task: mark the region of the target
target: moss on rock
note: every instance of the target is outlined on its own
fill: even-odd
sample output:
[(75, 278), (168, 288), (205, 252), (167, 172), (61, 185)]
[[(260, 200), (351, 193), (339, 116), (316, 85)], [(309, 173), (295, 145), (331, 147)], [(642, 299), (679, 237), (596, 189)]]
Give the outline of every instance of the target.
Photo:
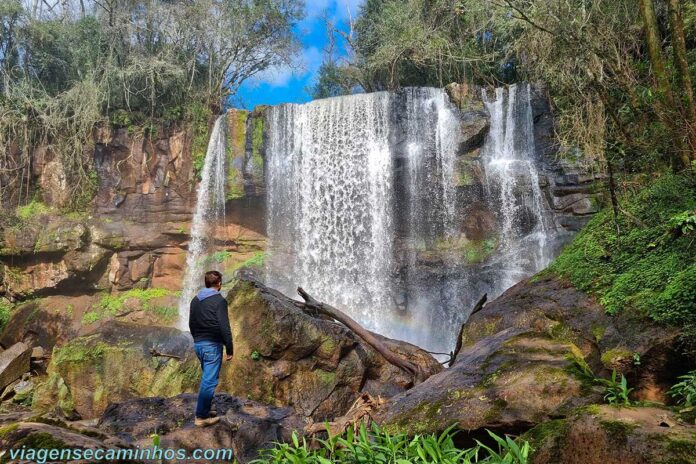
[[(140, 396), (172, 396), (183, 392), (194, 391), (198, 381), (198, 362), (190, 348), (190, 341), (177, 330), (159, 327), (146, 327), (121, 323), (108, 323), (101, 333), (76, 338), (62, 346), (54, 349), (47, 380), (37, 390), (33, 405), (35, 409), (47, 409), (57, 404), (66, 414), (76, 410), (83, 418), (98, 417), (109, 403)], [(154, 347), (165, 353), (178, 355), (181, 359), (152, 357), (149, 352)]]

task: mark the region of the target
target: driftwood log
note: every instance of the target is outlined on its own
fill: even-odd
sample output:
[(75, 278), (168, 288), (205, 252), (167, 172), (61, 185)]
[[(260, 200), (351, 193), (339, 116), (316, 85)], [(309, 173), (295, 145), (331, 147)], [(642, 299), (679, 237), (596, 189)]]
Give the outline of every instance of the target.
[(330, 436), (335, 436), (341, 434), (350, 428), (357, 432), (361, 424), (364, 424), (367, 428), (373, 420), (373, 414), (385, 401), (380, 397), (375, 398), (367, 393), (362, 393), (356, 400), (347, 412), (343, 416), (336, 418), (333, 422), (313, 423), (306, 425), (303, 431), (309, 436), (324, 432), (328, 432)]
[[(468, 318), (462, 325), (458, 334), (458, 336), (455, 349), (450, 358), (448, 365), (450, 368), (456, 360), (456, 358), (462, 347), (462, 338), (465, 326), (468, 321)], [(469, 318), (481, 310), (482, 310), (487, 300), (487, 294), (484, 294), (478, 302), (477, 302), (469, 316)]]
[(159, 352), (156, 348), (152, 347), (154, 348), (150, 348), (149, 352), (152, 357), (162, 357), (181, 360), (180, 359), (182, 358), (180, 356)]
[(309, 310), (313, 315), (318, 315), (327, 316), (343, 324), (361, 338), (387, 360), (391, 364), (407, 372), (412, 375), (414, 385), (423, 381), (427, 376), (420, 367), (394, 353), (380, 340), (373, 334), (364, 328), (350, 317), (341, 311), (325, 303), (319, 302), (311, 296), (299, 286), (297, 290), (305, 302), (294, 302), (297, 306), (305, 310)]

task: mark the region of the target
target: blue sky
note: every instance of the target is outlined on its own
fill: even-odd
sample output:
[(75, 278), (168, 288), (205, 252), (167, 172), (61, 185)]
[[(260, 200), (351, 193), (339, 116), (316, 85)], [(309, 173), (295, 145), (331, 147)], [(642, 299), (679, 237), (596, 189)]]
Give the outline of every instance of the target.
[[(355, 18), (362, 0), (305, 0), (306, 18), (295, 27), (295, 32), (301, 44), (301, 50), (294, 66), (279, 66), (267, 70), (244, 83), (239, 92), (232, 100), (233, 106), (250, 109), (261, 104), (276, 104), (290, 102), (301, 103), (312, 99), (306, 90), (313, 84), (319, 67), (324, 59), (328, 43), (326, 18), (343, 30), (347, 30), (351, 17)], [(334, 56), (346, 53), (342, 41), (336, 40)]]

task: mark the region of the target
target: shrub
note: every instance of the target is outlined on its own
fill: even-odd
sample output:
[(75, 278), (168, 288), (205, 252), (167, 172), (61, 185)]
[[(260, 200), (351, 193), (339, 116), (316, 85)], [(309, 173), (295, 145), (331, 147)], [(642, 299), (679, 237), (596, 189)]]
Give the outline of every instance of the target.
[[(616, 226), (611, 209), (606, 209), (596, 215), (550, 267), (551, 271), (569, 280), (579, 289), (596, 295), (610, 314), (626, 311), (649, 317), (656, 321), (681, 327), (690, 327), (696, 324), (696, 272), (693, 224), (693, 212), (696, 208), (696, 183), (692, 175), (665, 175), (638, 193), (623, 200), (620, 206), (626, 213), (619, 214), (618, 223), (621, 233), (617, 235)], [(685, 348), (696, 345), (689, 331), (683, 329), (681, 338)]]
[(630, 392), (634, 390), (628, 387), (627, 378), (621, 373), (621, 381), (617, 380), (617, 372), (613, 369), (611, 379), (597, 379), (597, 382), (605, 386), (605, 391), (604, 400), (609, 404), (613, 405), (630, 406), (631, 402), (629, 396)]
[(262, 451), (260, 459), (254, 460), (253, 464), (291, 463), (302, 464), (361, 463), (388, 463), (392, 464), (412, 463), (471, 464), (527, 464), (531, 446), (526, 442), (519, 443), (509, 437), (500, 437), (489, 431), (497, 449), (478, 442), (475, 447), (468, 449), (460, 449), (455, 446), (453, 439), (454, 434), (452, 426), (439, 435), (418, 435), (411, 437), (404, 434), (392, 434), (374, 424), (369, 431), (363, 424), (356, 433), (350, 427), (347, 432), (318, 441), (319, 447), (310, 446), (304, 438), (300, 439), (296, 434), (292, 434), (292, 443), (277, 443), (275, 447), (269, 450)]
[(684, 406), (688, 408), (696, 406), (696, 371), (692, 371), (677, 378), (681, 380), (671, 388), (669, 392), (670, 396), (676, 400), (677, 404)]
[(2, 331), (10, 318), (12, 306), (10, 303), (0, 299), (0, 331)]
[(45, 204), (35, 199), (34, 198), (31, 202), (25, 205), (17, 207), (16, 212), (17, 217), (21, 219), (26, 221), (41, 215), (48, 213), (49, 209)]

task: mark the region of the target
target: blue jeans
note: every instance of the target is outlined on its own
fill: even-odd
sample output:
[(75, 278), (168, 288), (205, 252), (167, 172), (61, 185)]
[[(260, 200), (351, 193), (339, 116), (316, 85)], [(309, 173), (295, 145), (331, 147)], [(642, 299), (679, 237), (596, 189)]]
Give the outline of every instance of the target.
[(197, 418), (207, 418), (209, 415), (214, 394), (217, 385), (222, 362), (222, 353), (223, 347), (220, 343), (209, 341), (200, 341), (194, 343), (194, 349), (201, 364), (202, 374), (197, 401), (196, 412), (195, 414)]

